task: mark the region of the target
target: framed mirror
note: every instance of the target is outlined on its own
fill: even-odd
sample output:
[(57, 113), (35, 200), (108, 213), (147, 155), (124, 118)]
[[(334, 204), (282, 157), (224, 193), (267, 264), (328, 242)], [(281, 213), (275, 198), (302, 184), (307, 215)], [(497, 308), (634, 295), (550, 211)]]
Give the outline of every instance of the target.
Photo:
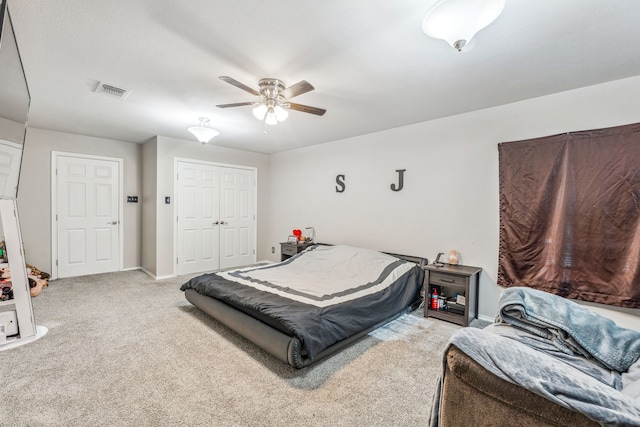
[(0, 0), (0, 198), (11, 199), (17, 199), (18, 185), (30, 103), (30, 96), (24, 71), (7, 5), (7, 0)]
[[(5, 335), (5, 342), (0, 349), (5, 349), (24, 344), (40, 337), (46, 333), (47, 328), (36, 326), (31, 302), (30, 288), (27, 275), (17, 210), (18, 185), (26, 133), (27, 120), (30, 104), (30, 96), (6, 0), (0, 0), (0, 240), (5, 241), (6, 255), (11, 276), (13, 299), (0, 302), (0, 310), (6, 315), (14, 312), (18, 327), (18, 335), (13, 335), (10, 341)], [(7, 264), (1, 265), (6, 268)]]

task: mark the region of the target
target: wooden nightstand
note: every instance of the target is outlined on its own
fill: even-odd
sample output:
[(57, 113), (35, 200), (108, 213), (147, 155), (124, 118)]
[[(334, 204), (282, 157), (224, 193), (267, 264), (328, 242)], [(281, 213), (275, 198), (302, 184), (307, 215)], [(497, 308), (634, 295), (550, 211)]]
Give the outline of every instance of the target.
[[(425, 317), (432, 317), (452, 322), (466, 327), (472, 319), (477, 318), (478, 310), (479, 275), (483, 268), (476, 267), (446, 264), (442, 267), (437, 267), (431, 264), (425, 267)], [(435, 287), (439, 296), (447, 296), (447, 308), (431, 309), (431, 295)], [(464, 304), (457, 304), (450, 300), (457, 294), (464, 297)]]
[(298, 253), (302, 251), (314, 243), (304, 241), (306, 242), (300, 243), (290, 243), (286, 242), (280, 243), (281, 247), (281, 261), (283, 261)]

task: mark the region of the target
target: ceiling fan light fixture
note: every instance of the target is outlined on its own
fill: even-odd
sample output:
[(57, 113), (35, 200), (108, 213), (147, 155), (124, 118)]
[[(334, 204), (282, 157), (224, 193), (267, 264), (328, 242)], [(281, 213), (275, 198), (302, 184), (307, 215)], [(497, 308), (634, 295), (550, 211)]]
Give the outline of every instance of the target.
[(267, 112), (264, 120), (267, 125), (274, 125), (278, 124), (278, 122), (276, 114), (272, 108), (269, 108), (268, 112)]
[(280, 122), (286, 120), (289, 114), (287, 110), (279, 105), (274, 106), (274, 111), (277, 121)]
[(204, 145), (216, 136), (220, 134), (218, 130), (211, 128), (209, 124), (210, 119), (203, 117), (199, 117), (199, 126), (193, 126), (188, 128), (189, 133), (190, 132)]
[(432, 6), (423, 20), (422, 29), (430, 37), (444, 40), (459, 51), (472, 40), (475, 34), (492, 23), (503, 11), (505, 4), (505, 0), (441, 0)]
[(252, 110), (252, 111), (254, 115), (257, 119), (261, 121), (265, 119), (265, 116), (268, 110), (268, 108), (265, 104), (261, 104), (257, 106)]

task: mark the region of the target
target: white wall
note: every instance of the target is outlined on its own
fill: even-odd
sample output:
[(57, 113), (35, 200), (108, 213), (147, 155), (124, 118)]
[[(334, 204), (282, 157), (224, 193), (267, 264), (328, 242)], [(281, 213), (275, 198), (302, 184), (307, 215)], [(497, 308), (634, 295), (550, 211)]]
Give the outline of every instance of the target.
[(140, 266), (141, 209), (138, 203), (124, 203), (127, 195), (141, 195), (141, 169), (140, 158), (141, 148), (138, 144), (32, 128), (28, 128), (26, 138), (17, 199), (26, 261), (43, 271), (51, 274), (51, 151), (57, 151), (124, 158), (124, 169), (123, 173), (124, 189), (123, 201), (124, 205), (122, 223), (124, 230), (124, 241), (123, 268), (135, 268)]
[(22, 144), (24, 140), (25, 132), (25, 127), (24, 122), (17, 122), (8, 118), (0, 117), (0, 135), (1, 139), (7, 140), (15, 143)]
[[(639, 122), (640, 77), (627, 79), (502, 106), (272, 155), (270, 189), (270, 222), (266, 233), (267, 245), (276, 247), (276, 254), (269, 256), (274, 262), (279, 256), (279, 242), (286, 240), (292, 229), (314, 226), (319, 242), (352, 244), (392, 252), (424, 256), (432, 262), (437, 253), (457, 249), (461, 255), (463, 264), (482, 267), (479, 308), (480, 316), (494, 318), (500, 289), (496, 284), (499, 235), (498, 186), (498, 143), (574, 131), (600, 128)], [(636, 323), (640, 310), (625, 310), (612, 316), (622, 323)], [(397, 180), (396, 169), (406, 169), (404, 190), (393, 193), (388, 186)], [(346, 192), (337, 194), (335, 179), (338, 174), (346, 174)]]

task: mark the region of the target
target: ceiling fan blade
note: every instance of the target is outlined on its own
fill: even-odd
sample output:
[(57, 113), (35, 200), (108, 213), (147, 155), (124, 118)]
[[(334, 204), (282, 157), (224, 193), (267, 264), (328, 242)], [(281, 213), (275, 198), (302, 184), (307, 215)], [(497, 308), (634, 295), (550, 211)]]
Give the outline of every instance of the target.
[(290, 86), (280, 93), (285, 99), (293, 98), (294, 97), (308, 92), (314, 90), (314, 88), (311, 84), (304, 80), (303, 80), (291, 86)]
[(242, 106), (253, 105), (256, 103), (252, 102), (242, 102), (240, 103), (236, 103), (226, 104), (216, 105), (216, 107), (223, 108), (235, 107)]
[(326, 110), (324, 109), (304, 105), (295, 103), (287, 103), (290, 109), (321, 116), (325, 114)]
[(245, 85), (230, 77), (226, 76), (220, 76), (219, 79), (248, 92), (255, 96), (260, 96), (260, 93), (256, 90), (250, 87)]

